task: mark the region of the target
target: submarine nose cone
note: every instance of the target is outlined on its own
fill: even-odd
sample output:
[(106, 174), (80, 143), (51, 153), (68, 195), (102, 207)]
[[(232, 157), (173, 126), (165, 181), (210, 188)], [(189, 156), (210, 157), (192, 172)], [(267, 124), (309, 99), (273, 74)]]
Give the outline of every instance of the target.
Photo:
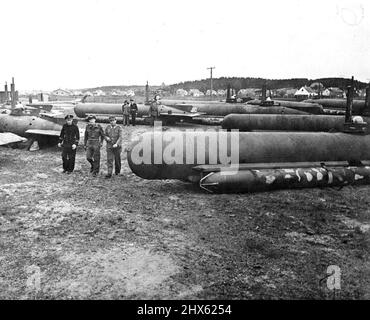
[(158, 174), (160, 170), (157, 166), (148, 164), (141, 163), (141, 164), (136, 163), (133, 159), (132, 152), (131, 150), (128, 150), (127, 157), (128, 163), (131, 170), (134, 173), (138, 176), (144, 179), (158, 179)]
[(230, 114), (226, 116), (225, 116), (221, 124), (223, 130), (224, 129), (233, 129), (233, 123), (235, 118), (235, 114)]
[(153, 137), (151, 133), (146, 133), (141, 135), (138, 139), (132, 142), (130, 146), (126, 149), (127, 153), (127, 158), (129, 166), (133, 173), (142, 178), (147, 179), (154, 179), (158, 178), (160, 168), (152, 163), (152, 153), (151, 148)]
[(77, 116), (77, 117), (81, 118), (85, 118), (86, 116), (84, 109), (85, 108), (81, 105), (77, 104), (74, 108), (74, 111)]

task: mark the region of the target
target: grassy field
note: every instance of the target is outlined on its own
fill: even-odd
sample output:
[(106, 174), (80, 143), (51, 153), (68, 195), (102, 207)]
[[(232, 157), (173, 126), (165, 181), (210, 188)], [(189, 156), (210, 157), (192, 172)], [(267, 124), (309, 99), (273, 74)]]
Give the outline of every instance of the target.
[[(103, 178), (106, 171), (105, 146), (102, 150), (101, 173), (97, 178), (92, 177), (82, 147), (78, 149), (75, 172), (71, 175), (62, 174), (60, 150), (54, 147), (34, 152), (0, 147), (0, 299), (252, 299), (370, 299), (370, 266), (369, 262), (370, 242), (370, 186), (357, 187), (280, 191), (268, 193), (215, 195), (202, 192), (197, 186), (177, 181), (153, 181), (143, 180), (132, 173), (124, 159), (122, 175), (109, 180)], [(328, 289), (324, 278), (329, 265), (337, 265), (341, 271), (341, 289), (334, 293)], [(125, 128), (124, 138), (125, 146), (129, 145), (128, 136), (134, 127)], [(149, 127), (137, 126), (138, 133), (146, 131)]]

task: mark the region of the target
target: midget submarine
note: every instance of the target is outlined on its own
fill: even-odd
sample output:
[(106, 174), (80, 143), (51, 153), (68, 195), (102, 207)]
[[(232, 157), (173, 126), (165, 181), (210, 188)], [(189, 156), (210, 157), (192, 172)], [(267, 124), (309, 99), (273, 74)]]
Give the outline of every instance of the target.
[(133, 173), (144, 179), (175, 179), (197, 183), (201, 188), (210, 192), (220, 192), (229, 193), (266, 191), (278, 189), (324, 187), (370, 184), (370, 135), (339, 132), (340, 133), (310, 132), (246, 132), (218, 130), (218, 131), (156, 131), (144, 133), (136, 139), (128, 149), (127, 157), (129, 165)]

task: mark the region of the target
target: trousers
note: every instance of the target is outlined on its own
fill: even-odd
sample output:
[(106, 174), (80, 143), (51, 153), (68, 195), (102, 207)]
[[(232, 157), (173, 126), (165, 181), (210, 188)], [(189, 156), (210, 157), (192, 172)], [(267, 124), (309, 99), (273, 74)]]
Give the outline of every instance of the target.
[(114, 161), (115, 169), (115, 174), (119, 174), (121, 170), (121, 152), (122, 148), (120, 147), (116, 147), (118, 148), (107, 148), (107, 162), (108, 174), (111, 175), (113, 170), (113, 163)]
[(100, 143), (95, 143), (93, 144), (89, 144), (87, 145), (86, 156), (87, 161), (89, 161), (91, 165), (91, 172), (98, 174), (100, 169)]
[(71, 146), (63, 146), (62, 154), (63, 168), (64, 171), (72, 172), (74, 170), (76, 153), (76, 148), (74, 151)]
[(134, 127), (136, 123), (136, 113), (131, 113), (131, 120), (132, 118), (131, 122)]
[(129, 124), (129, 115), (124, 114), (123, 117), (123, 124), (124, 126), (128, 126)]

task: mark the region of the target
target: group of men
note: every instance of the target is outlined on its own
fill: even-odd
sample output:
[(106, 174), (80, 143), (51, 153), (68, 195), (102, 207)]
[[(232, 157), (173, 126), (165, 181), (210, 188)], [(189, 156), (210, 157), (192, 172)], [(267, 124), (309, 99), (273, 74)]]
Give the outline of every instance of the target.
[[(105, 178), (111, 178), (113, 171), (113, 162), (116, 176), (120, 174), (121, 168), (122, 136), (122, 127), (118, 125), (116, 117), (112, 116), (109, 117), (109, 125), (103, 130), (102, 126), (96, 123), (96, 116), (90, 115), (87, 119), (89, 122), (86, 127), (84, 137), (84, 148), (86, 151), (86, 158), (91, 166), (90, 171), (94, 177), (98, 175), (100, 168), (100, 150), (105, 139), (106, 143), (108, 173)], [(76, 151), (80, 138), (78, 126), (73, 121), (73, 115), (67, 115), (65, 118), (66, 122), (63, 126), (60, 134), (58, 146), (62, 148), (63, 173), (69, 174), (73, 172), (75, 164)], [(125, 100), (122, 106), (123, 122), (123, 126), (128, 126), (131, 118), (132, 125), (135, 126), (138, 107), (132, 98), (130, 101)], [(149, 115), (152, 118), (153, 122), (158, 119), (159, 112), (158, 108), (160, 104), (159, 96), (155, 96), (154, 101), (150, 104)]]
[[(94, 177), (98, 175), (100, 168), (100, 150), (105, 139), (106, 143), (107, 161), (108, 172), (105, 178), (111, 178), (113, 171), (113, 163), (114, 161), (115, 174), (119, 176), (121, 169), (122, 135), (122, 130), (121, 126), (117, 125), (117, 120), (114, 116), (110, 116), (109, 119), (110, 124), (103, 130), (102, 126), (96, 123), (96, 117), (92, 115), (87, 118), (89, 122), (86, 127), (84, 137), (84, 148), (86, 151), (86, 160), (91, 164), (90, 171)], [(71, 174), (74, 171), (76, 151), (80, 138), (78, 126), (73, 123), (73, 115), (67, 115), (65, 118), (66, 122), (63, 126), (60, 134), (58, 146), (63, 148), (62, 154), (63, 168), (63, 173)]]
[(130, 115), (131, 117), (131, 121), (133, 126), (135, 126), (136, 122), (136, 118), (138, 110), (137, 104), (135, 103), (133, 99), (132, 100), (131, 98), (129, 103), (127, 100), (125, 100), (123, 106), (122, 104), (123, 123), (124, 126), (128, 126), (130, 123)]

